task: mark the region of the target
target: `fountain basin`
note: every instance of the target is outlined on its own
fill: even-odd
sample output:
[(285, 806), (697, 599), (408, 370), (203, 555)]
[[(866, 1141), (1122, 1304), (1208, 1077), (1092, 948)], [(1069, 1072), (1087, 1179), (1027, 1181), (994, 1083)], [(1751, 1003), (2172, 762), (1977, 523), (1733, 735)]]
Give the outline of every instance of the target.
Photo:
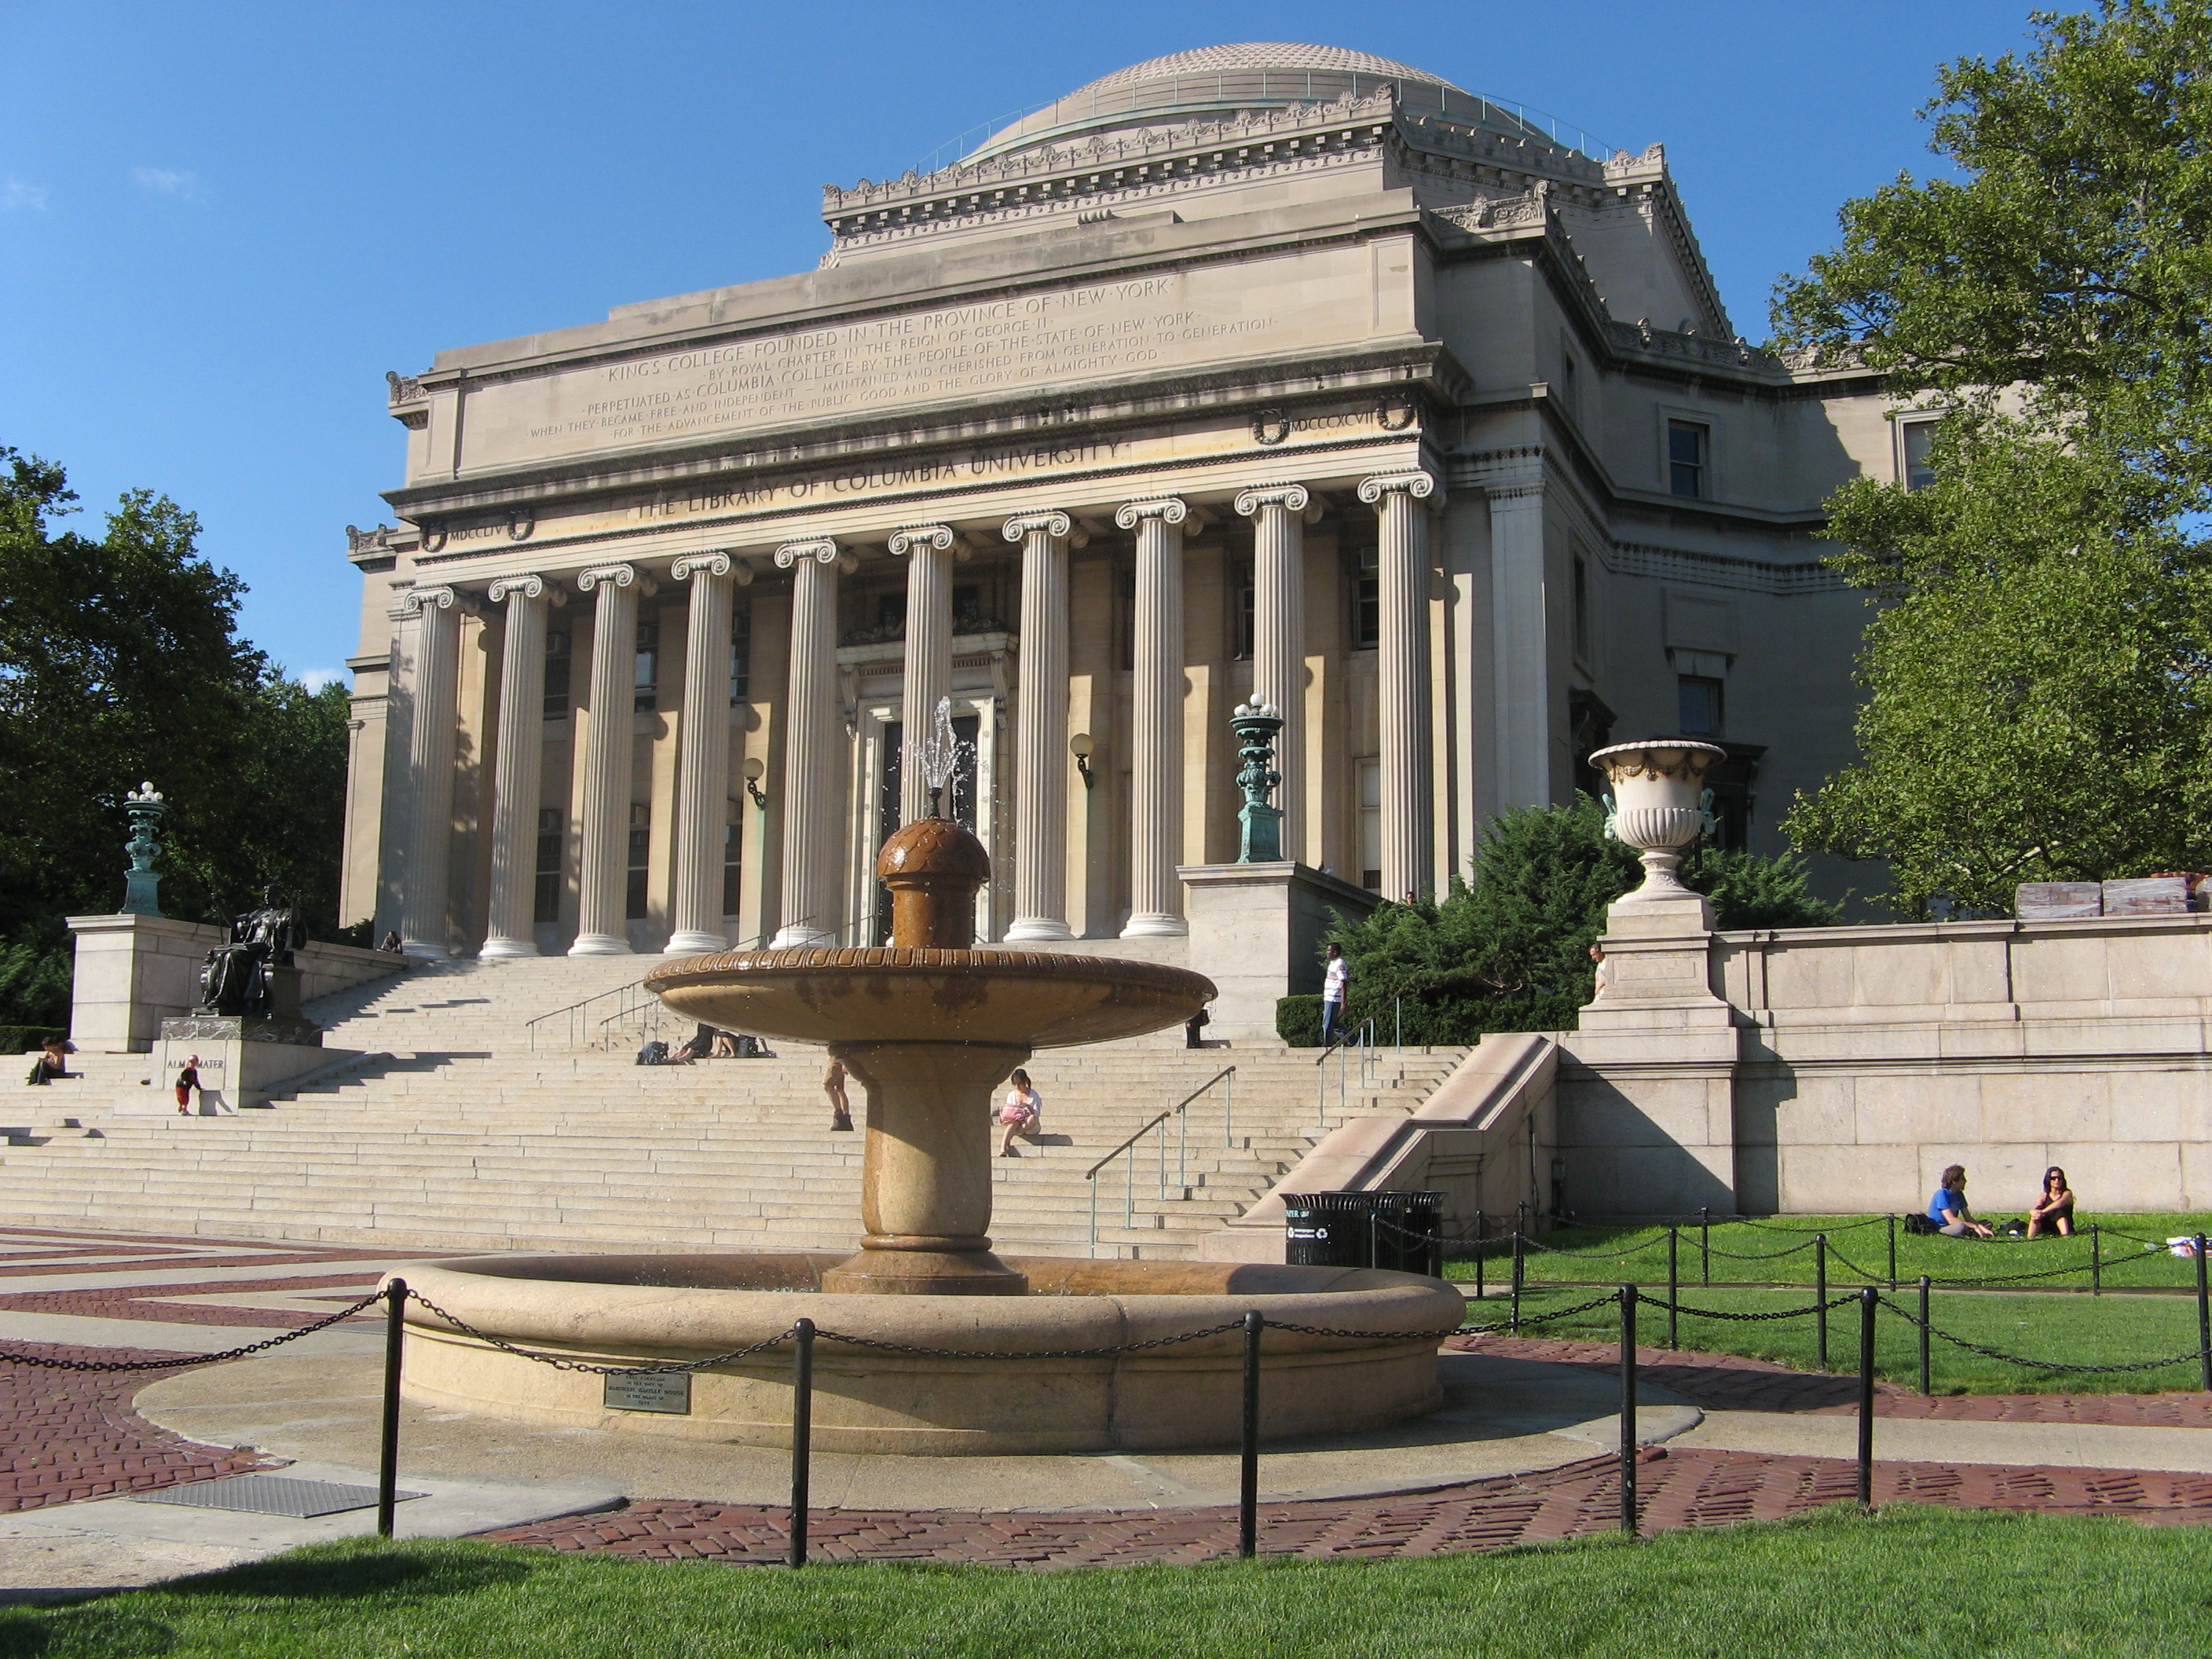
[[(699, 1358), (779, 1334), (803, 1315), (824, 1330), (932, 1349), (1031, 1352), (1119, 1346), (1237, 1321), (1255, 1308), (1271, 1319), (1384, 1335), (1328, 1338), (1270, 1328), (1264, 1338), (1263, 1438), (1368, 1431), (1439, 1407), (1436, 1332), (1459, 1324), (1464, 1300), (1442, 1281), (1387, 1271), (1246, 1264), (1008, 1258), (1030, 1286), (1030, 1295), (906, 1297), (825, 1292), (816, 1288), (840, 1256), (811, 1253), (490, 1256), (410, 1267), (408, 1284), (474, 1328), (517, 1345), (592, 1364), (625, 1365)], [(972, 1359), (887, 1352), (821, 1339), (816, 1346), (812, 1443), (821, 1451), (933, 1455), (1164, 1449), (1233, 1444), (1240, 1435), (1243, 1335), (1234, 1331), (1137, 1352), (1086, 1358)], [(610, 1409), (600, 1377), (512, 1355), (457, 1331), (410, 1301), (404, 1392), (414, 1402), (526, 1423), (781, 1447), (789, 1443), (793, 1389), (790, 1346), (695, 1374), (685, 1413)]]

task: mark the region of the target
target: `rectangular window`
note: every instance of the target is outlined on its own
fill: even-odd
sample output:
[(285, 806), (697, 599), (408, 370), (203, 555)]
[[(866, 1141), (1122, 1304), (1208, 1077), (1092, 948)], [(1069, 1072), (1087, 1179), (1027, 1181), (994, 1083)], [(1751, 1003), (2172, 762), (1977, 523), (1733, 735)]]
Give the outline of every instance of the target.
[(657, 707), (659, 629), (657, 622), (641, 621), (638, 625), (635, 678), (635, 708), (636, 712), (653, 712)]
[(955, 634), (969, 634), (981, 631), (985, 619), (981, 585), (969, 584), (956, 586), (951, 590), (952, 629)]
[(562, 718), (568, 713), (571, 686), (572, 636), (567, 630), (548, 632), (547, 638), (543, 708), (545, 718)]
[(1382, 839), (1381, 805), (1382, 784), (1379, 759), (1358, 762), (1359, 812), (1358, 827), (1362, 885), (1370, 890), (1382, 890), (1381, 854)]
[(1929, 458), (1940, 422), (1936, 420), (1917, 420), (1899, 422), (1899, 434), (1902, 454), (1903, 481), (1909, 490), (1924, 489), (1935, 482), (1936, 473)]
[(1559, 337), (1559, 353), (1561, 366), (1560, 387), (1561, 399), (1571, 418), (1577, 416), (1577, 364), (1568, 346), (1566, 331), (1562, 330)]
[(1588, 560), (1577, 553), (1573, 558), (1572, 576), (1572, 622), (1573, 647), (1577, 655), (1588, 661), (1590, 653), (1589, 602)]
[(907, 599), (903, 590), (879, 593), (877, 597), (877, 617), (876, 626), (879, 637), (886, 640), (903, 638)]
[(730, 692), (730, 701), (733, 706), (749, 699), (750, 618), (750, 606), (738, 608), (732, 615), (732, 643)]
[(1708, 492), (1710, 428), (1704, 424), (1672, 419), (1667, 423), (1669, 491), (1678, 497), (1705, 498)]
[(1379, 550), (1372, 546), (1357, 550), (1354, 558), (1352, 608), (1352, 648), (1374, 648), (1379, 644)]
[(722, 887), (722, 914), (726, 918), (738, 915), (741, 907), (741, 884), (744, 803), (741, 799), (727, 801)]
[(630, 920), (645, 919), (648, 914), (647, 895), (650, 842), (650, 806), (633, 802), (629, 809), (625, 916)]
[(535, 860), (533, 921), (542, 924), (557, 923), (560, 918), (563, 837), (561, 811), (557, 808), (542, 808), (538, 814)]
[(1116, 579), (1119, 595), (1117, 623), (1119, 636), (1119, 666), (1124, 671), (1133, 670), (1133, 640), (1135, 624), (1136, 570), (1133, 562), (1119, 569)]
[(1717, 679), (1684, 675), (1678, 679), (1678, 726), (1681, 736), (1707, 736), (1719, 733), (1723, 728), (1723, 683)]
[(1228, 599), (1231, 659), (1249, 660), (1254, 656), (1255, 625), (1255, 578), (1253, 561), (1231, 556), (1227, 563)]

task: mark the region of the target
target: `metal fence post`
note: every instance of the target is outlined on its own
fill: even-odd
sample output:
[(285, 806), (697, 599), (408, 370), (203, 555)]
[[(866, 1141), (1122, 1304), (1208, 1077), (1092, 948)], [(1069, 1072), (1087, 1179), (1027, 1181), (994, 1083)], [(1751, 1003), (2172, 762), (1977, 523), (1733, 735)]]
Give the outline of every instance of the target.
[(1475, 1216), (1475, 1249), (1474, 1259), (1476, 1299), (1480, 1303), (1485, 1296), (1486, 1253), (1484, 1243), (1486, 1231), (1485, 1212), (1478, 1208)]
[(1857, 1498), (1862, 1508), (1871, 1510), (1875, 1400), (1875, 1353), (1878, 1290), (1870, 1285), (1861, 1291)]
[(1233, 1149), (1233, 1096), (1235, 1067), (1231, 1066), (1224, 1079), (1224, 1149)]
[(788, 1565), (794, 1569), (805, 1565), (806, 1558), (810, 1502), (811, 1428), (814, 1322), (801, 1317), (794, 1322), (793, 1389)]
[(1887, 1226), (1887, 1281), (1889, 1289), (1894, 1292), (1898, 1284), (1897, 1264), (1897, 1216), (1893, 1212), (1886, 1217)]
[(1711, 1281), (1710, 1223), (1710, 1208), (1701, 1208), (1701, 1285), (1710, 1288)]
[(2101, 1296), (2101, 1251), (2099, 1224), (2092, 1222), (2090, 1228), (2092, 1248), (2091, 1275), (2093, 1296)]
[(1242, 1558), (1251, 1559), (1256, 1554), (1256, 1516), (1261, 1337), (1266, 1321), (1257, 1310), (1247, 1312), (1244, 1322), (1242, 1431), (1240, 1478), (1239, 1552)]
[(396, 1494), (404, 1330), (404, 1312), (409, 1293), (404, 1279), (395, 1277), (386, 1285), (386, 1335), (379, 1470), (377, 1534), (388, 1539), (393, 1535)]
[(1510, 1310), (1510, 1330), (1517, 1335), (1521, 1317), (1521, 1305), (1523, 1281), (1523, 1241), (1522, 1232), (1516, 1228), (1512, 1242)]
[(1671, 1351), (1678, 1349), (1678, 1304), (1679, 1286), (1678, 1258), (1679, 1229), (1670, 1224), (1668, 1239), (1668, 1327), (1667, 1346)]
[(1825, 1234), (1815, 1234), (1817, 1329), (1817, 1369), (1824, 1373), (1829, 1370), (1829, 1361), (1826, 1257)]
[(1929, 1328), (1930, 1297), (1930, 1279), (1923, 1273), (1917, 1279), (1919, 1322), (1918, 1331), (1918, 1370), (1919, 1391), (1923, 1397), (1930, 1395), (1930, 1340)]
[(1633, 1539), (1638, 1529), (1636, 1480), (1637, 1431), (1636, 1426), (1636, 1307), (1638, 1288), (1631, 1283), (1620, 1286), (1620, 1528)]
[(2212, 1392), (2212, 1304), (2208, 1304), (2207, 1283), (2206, 1236), (2201, 1232), (2194, 1237), (2196, 1286), (2202, 1384), (2206, 1391)]

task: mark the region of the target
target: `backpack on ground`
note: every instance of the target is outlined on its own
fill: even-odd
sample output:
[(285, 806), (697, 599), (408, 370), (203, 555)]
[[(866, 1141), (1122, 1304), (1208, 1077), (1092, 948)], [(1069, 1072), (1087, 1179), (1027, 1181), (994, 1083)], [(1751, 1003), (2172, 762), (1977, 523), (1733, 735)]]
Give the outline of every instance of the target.
[(635, 1063), (640, 1066), (657, 1066), (669, 1063), (669, 1048), (666, 1042), (656, 1039), (645, 1043), (637, 1054)]
[(1908, 1235), (1921, 1236), (1933, 1235), (1941, 1231), (1936, 1224), (1926, 1214), (1907, 1214), (1904, 1219), (1904, 1230)]

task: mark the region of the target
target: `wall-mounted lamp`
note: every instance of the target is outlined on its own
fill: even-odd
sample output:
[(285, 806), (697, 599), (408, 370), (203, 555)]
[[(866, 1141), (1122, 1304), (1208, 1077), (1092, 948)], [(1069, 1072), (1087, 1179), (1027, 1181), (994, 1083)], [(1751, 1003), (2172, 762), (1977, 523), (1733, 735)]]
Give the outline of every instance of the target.
[(1088, 732), (1078, 732), (1070, 738), (1070, 749), (1087, 790), (1095, 787), (1096, 775), (1090, 766), (1090, 759), (1095, 750), (1094, 740)]
[(743, 769), (746, 789), (756, 805), (764, 812), (770, 804), (759, 786), (759, 781), (764, 774), (765, 769), (762, 761), (755, 756), (745, 760)]

